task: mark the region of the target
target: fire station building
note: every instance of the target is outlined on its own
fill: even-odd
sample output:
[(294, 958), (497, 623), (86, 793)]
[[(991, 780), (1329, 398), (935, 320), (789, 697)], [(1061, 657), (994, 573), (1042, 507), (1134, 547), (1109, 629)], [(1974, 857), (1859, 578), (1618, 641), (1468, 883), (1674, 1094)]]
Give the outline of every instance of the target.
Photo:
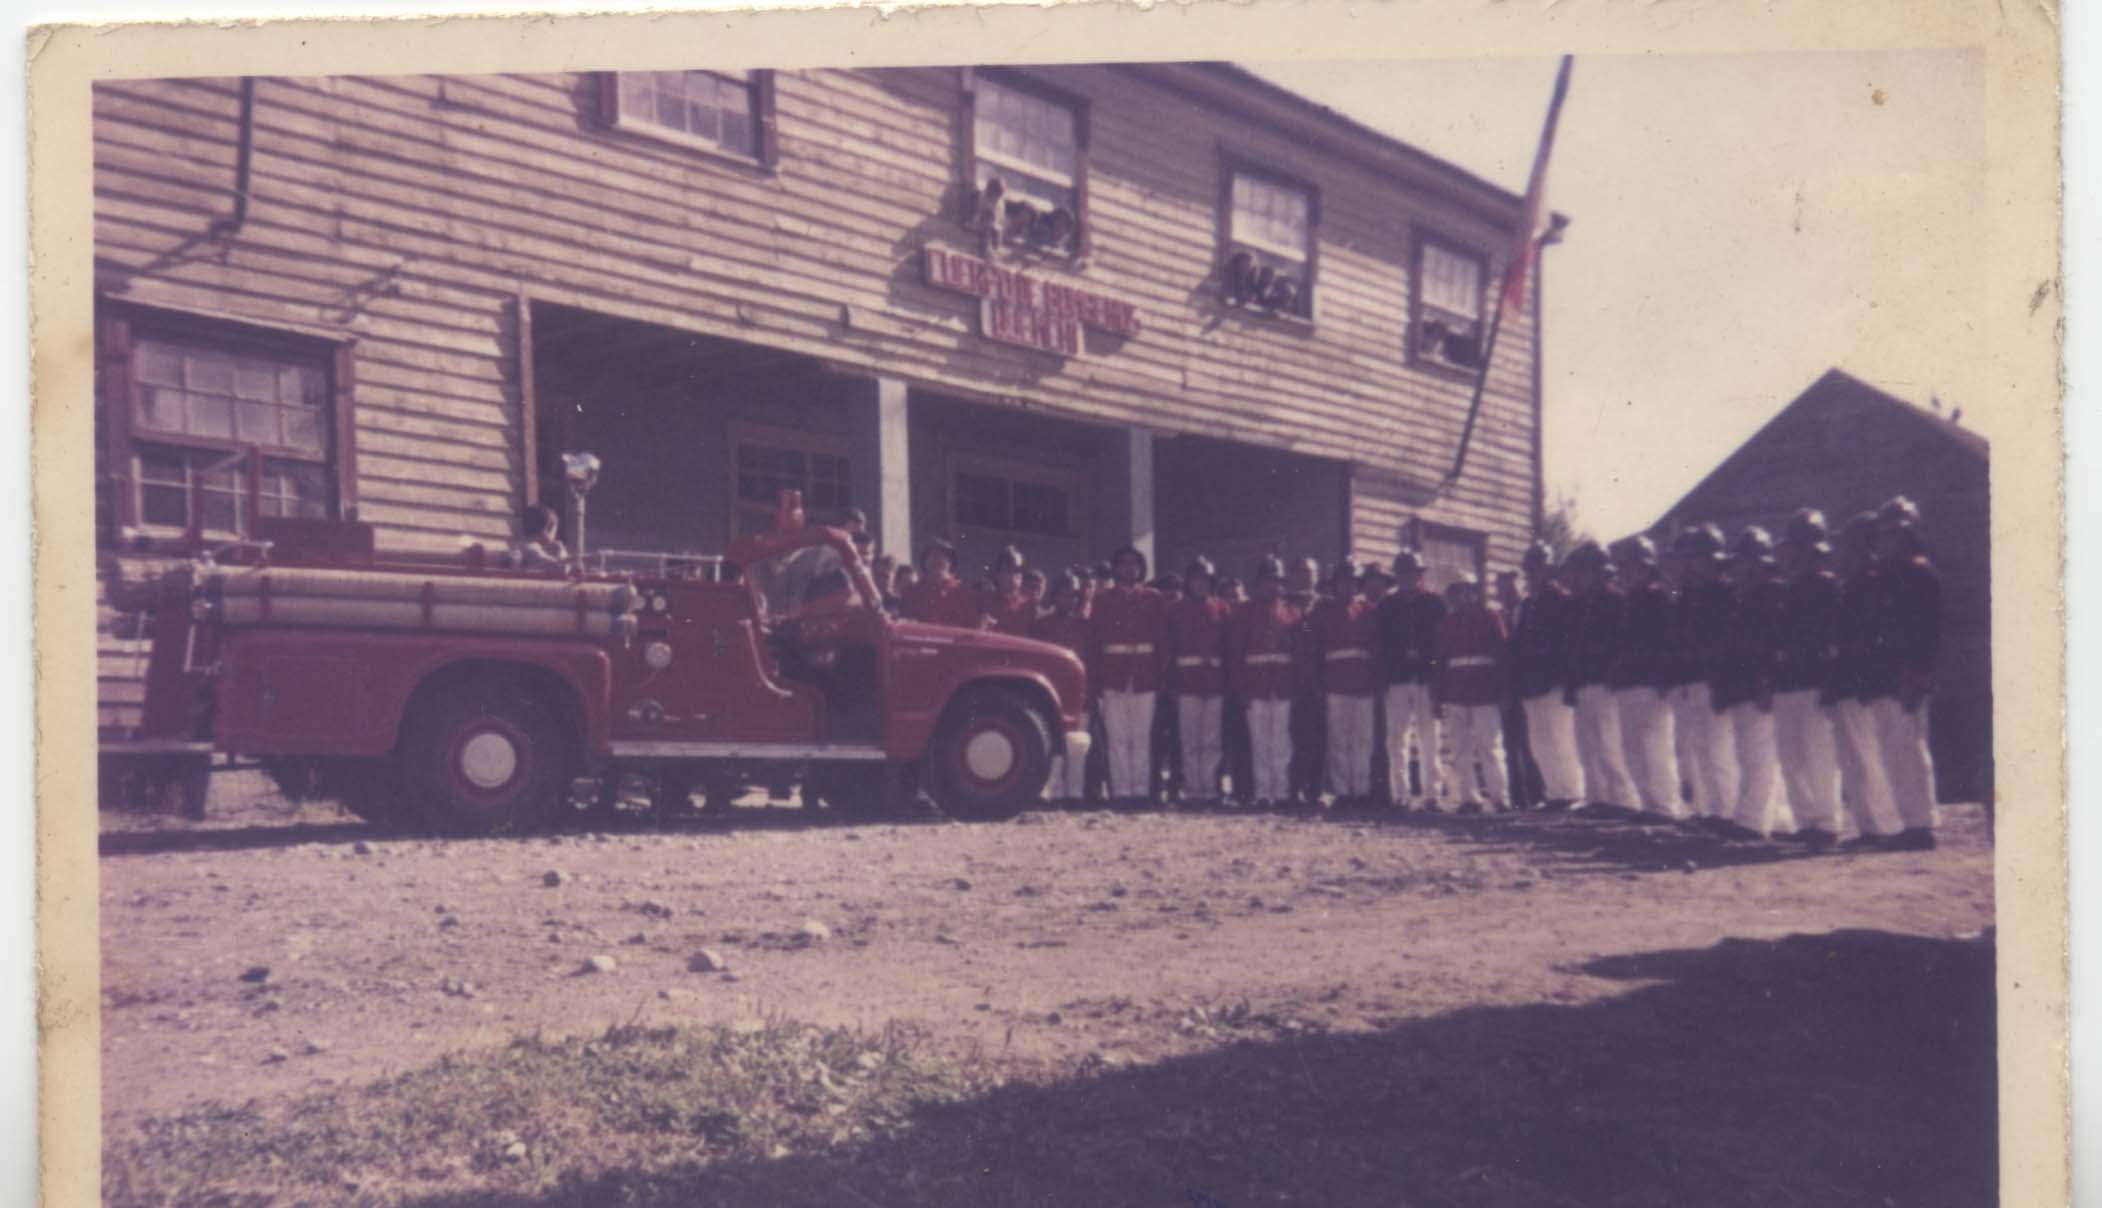
[[(780, 489), (801, 489), (814, 520), (861, 507), (884, 548), (906, 556), (935, 535), (956, 541), (969, 568), (1011, 543), (1040, 565), (1094, 560), (1131, 541), (1168, 566), (1202, 552), (1237, 574), (1259, 555), (1386, 557), (1411, 544), (1443, 575), (1513, 565), (1540, 500), (1538, 285), (1498, 337), (1465, 473), (1445, 487), (1479, 369), (1496, 280), (1522, 212), (1516, 195), (1225, 64), (106, 81), (94, 88), (95, 256), (99, 340), (98, 511), (107, 574), (193, 529), (238, 536), (254, 490), (260, 514), (354, 518), (373, 523), (383, 545), (436, 551), (510, 542), (527, 501), (561, 504), (560, 452), (590, 450), (605, 468), (589, 506), (592, 547), (708, 552), (769, 519)], [(112, 636), (102, 651), (106, 725), (127, 721), (129, 649)]]

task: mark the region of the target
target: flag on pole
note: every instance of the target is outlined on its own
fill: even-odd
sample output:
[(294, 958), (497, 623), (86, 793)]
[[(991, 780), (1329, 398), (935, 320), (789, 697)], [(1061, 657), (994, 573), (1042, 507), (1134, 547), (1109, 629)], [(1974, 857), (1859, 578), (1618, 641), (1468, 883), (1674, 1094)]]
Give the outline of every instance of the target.
[(1545, 201), (1545, 183), (1560, 113), (1567, 93), (1574, 56), (1564, 55), (1561, 59), (1541, 137), (1528, 181), (1521, 225), (1500, 286), (1500, 305), (1503, 318), (1514, 321), (1523, 313), (1528, 280), (1542, 239), (1549, 231), (1552, 218)]

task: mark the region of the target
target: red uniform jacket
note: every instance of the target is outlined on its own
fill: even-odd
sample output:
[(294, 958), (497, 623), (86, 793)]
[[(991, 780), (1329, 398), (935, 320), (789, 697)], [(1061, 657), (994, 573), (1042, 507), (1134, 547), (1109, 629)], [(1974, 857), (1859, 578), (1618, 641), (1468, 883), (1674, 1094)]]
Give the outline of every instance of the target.
[(1036, 619), (1028, 636), (1064, 647), (1080, 657), (1086, 670), (1090, 695), (1097, 688), (1093, 628), (1088, 616), (1082, 614), (1070, 615), (1054, 612)]
[(1483, 605), (1449, 613), (1438, 625), (1433, 639), (1434, 695), (1439, 703), (1466, 706), (1500, 705), (1511, 695), (1511, 662), (1505, 626), (1499, 612)]
[(994, 631), (1017, 636), (1029, 636), (1036, 620), (1037, 602), (1035, 597), (1019, 592), (1006, 596), (988, 592), (982, 599), (982, 610)]
[(1309, 619), (1316, 651), (1320, 654), (1321, 689), (1325, 694), (1362, 697), (1375, 696), (1381, 685), (1379, 638), (1375, 608), (1361, 597), (1346, 604), (1330, 596), (1318, 603)]
[(1154, 692), (1161, 686), (1159, 671), (1163, 639), (1163, 596), (1152, 588), (1112, 586), (1097, 593), (1091, 610), (1102, 689), (1131, 692)]
[(959, 579), (950, 577), (941, 579), (925, 579), (916, 581), (901, 598), (901, 610), (908, 619), (967, 628), (977, 628), (981, 614), (979, 594)]
[(1232, 606), (1216, 598), (1193, 599), (1185, 596), (1166, 604), (1164, 623), (1164, 664), (1169, 670), (1169, 685), (1180, 694), (1198, 696), (1222, 696), (1226, 690), (1226, 637)]
[(1228, 635), (1230, 678), (1236, 692), (1245, 700), (1288, 700), (1294, 695), (1297, 679), (1294, 661), (1295, 646), (1300, 645), (1303, 617), (1301, 610), (1281, 599), (1269, 605), (1254, 599), (1240, 606)]

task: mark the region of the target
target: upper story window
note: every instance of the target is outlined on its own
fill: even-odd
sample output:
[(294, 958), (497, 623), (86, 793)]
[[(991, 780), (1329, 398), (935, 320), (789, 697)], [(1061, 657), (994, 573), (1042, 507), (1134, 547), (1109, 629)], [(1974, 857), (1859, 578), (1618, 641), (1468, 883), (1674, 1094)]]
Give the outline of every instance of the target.
[(974, 224), (996, 242), (1032, 246), (1069, 255), (1079, 248), (1084, 204), (1084, 125), (1079, 106), (980, 73), (972, 79)]
[(1312, 316), (1312, 282), (1314, 259), (1315, 196), (1311, 188), (1278, 176), (1236, 167), (1229, 172), (1226, 205), (1226, 234), (1225, 299), (1234, 305), (1305, 318)]
[(1478, 369), (1482, 355), (1487, 266), (1482, 256), (1430, 238), (1418, 243), (1415, 271), (1416, 316), (1412, 325), (1411, 356), (1417, 361), (1461, 369)]
[(772, 133), (773, 89), (770, 71), (671, 71), (606, 73), (606, 100), (612, 126), (623, 130), (756, 162), (771, 163), (774, 157)]
[(224, 325), (122, 318), (105, 322), (104, 398), (109, 432), (115, 518), (121, 527), (169, 534), (192, 531), (215, 536), (247, 535), (254, 517), (328, 519), (348, 507), (348, 437), (338, 386), (347, 386), (347, 349), (331, 349), (319, 341)]

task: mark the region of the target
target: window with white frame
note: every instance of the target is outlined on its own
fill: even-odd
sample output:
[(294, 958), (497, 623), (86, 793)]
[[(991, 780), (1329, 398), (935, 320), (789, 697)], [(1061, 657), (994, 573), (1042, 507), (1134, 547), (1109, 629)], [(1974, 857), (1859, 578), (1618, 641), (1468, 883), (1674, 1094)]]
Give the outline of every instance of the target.
[(251, 473), (259, 516), (323, 519), (336, 510), (330, 445), (334, 424), (328, 363), (316, 354), (255, 340), (224, 344), (196, 336), (148, 331), (130, 340), (128, 408), (120, 418), (129, 452), (128, 513), (134, 523), (148, 530), (185, 531), (195, 526), (213, 535), (245, 535)]
[(771, 97), (762, 72), (685, 70), (610, 73), (615, 85), (609, 90), (613, 124), (618, 128), (755, 161), (769, 158), (765, 129)]
[(1256, 171), (1235, 168), (1230, 175), (1227, 200), (1226, 299), (1235, 305), (1302, 317), (1311, 316), (1314, 197), (1307, 187)]
[(982, 74), (974, 78), (972, 104), (974, 187), (977, 199), (975, 225), (1002, 242), (1035, 245), (1052, 251), (1071, 252), (1077, 247), (1082, 213), (1082, 156), (1081, 119), (1076, 107)]
[(1436, 240), (1425, 239), (1419, 244), (1415, 277), (1417, 302), (1411, 349), (1414, 358), (1434, 364), (1463, 369), (1479, 368), (1483, 352), (1486, 262), (1482, 256)]

